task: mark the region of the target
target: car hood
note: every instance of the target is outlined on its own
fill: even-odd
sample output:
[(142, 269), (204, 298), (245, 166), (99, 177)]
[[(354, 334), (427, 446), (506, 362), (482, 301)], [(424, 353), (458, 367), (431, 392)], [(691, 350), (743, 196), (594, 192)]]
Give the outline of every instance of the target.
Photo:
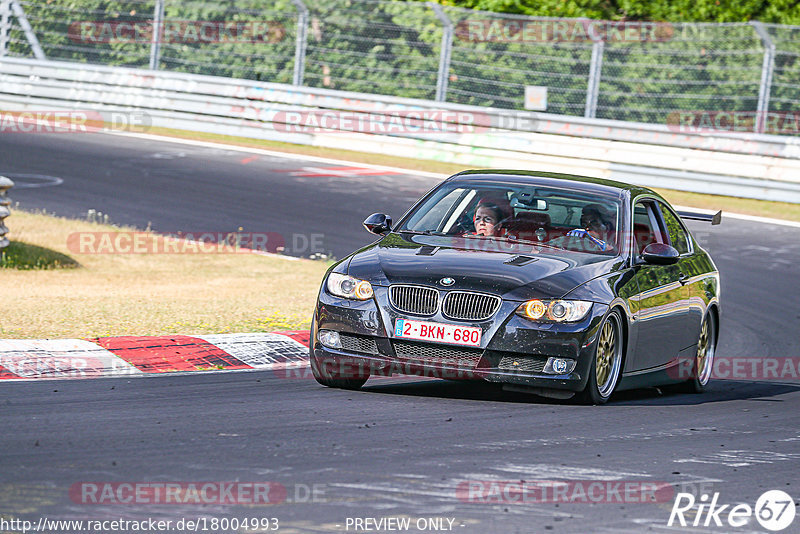
[[(502, 296), (507, 299), (521, 301), (533, 298), (552, 298), (561, 297), (577, 286), (614, 269), (619, 259), (606, 256), (478, 239), (399, 234), (391, 233), (379, 241), (354, 253), (349, 262), (348, 274), (380, 286), (403, 283), (426, 285), (447, 289), (462, 289), (488, 292)], [(447, 288), (439, 282), (444, 278), (451, 278), (456, 282)]]

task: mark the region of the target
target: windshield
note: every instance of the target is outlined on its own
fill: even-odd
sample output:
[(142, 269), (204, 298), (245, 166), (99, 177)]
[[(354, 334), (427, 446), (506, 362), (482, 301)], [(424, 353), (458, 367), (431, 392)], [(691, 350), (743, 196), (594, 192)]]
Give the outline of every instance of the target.
[(612, 255), (618, 253), (618, 230), (621, 225), (619, 201), (609, 197), (575, 190), (528, 185), (491, 185), (454, 182), (445, 184), (414, 210), (395, 231), (436, 235), (457, 236), (477, 239), (518, 241), (569, 250)]

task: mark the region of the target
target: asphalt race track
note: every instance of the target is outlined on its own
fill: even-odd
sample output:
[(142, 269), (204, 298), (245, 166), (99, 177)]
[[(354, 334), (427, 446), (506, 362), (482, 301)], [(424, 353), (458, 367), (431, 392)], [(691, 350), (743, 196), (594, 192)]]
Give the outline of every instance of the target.
[[(676, 491), (719, 496), (719, 504), (754, 503), (765, 490), (782, 489), (800, 501), (800, 379), (750, 381), (717, 379), (702, 396), (650, 389), (622, 393), (603, 407), (576, 406), (467, 383), (403, 378), (371, 380), (361, 392), (326, 389), (311, 380), (263, 371), (145, 378), (0, 383), (0, 516), (36, 519), (116, 519), (279, 518), (280, 532), (377, 532), (357, 527), (356, 518), (410, 517), (413, 533), (420, 518), (443, 520), (420, 525), (458, 532), (766, 532), (754, 518), (743, 527), (693, 527), (667, 526)], [(397, 217), (436, 181), (407, 175), (357, 175), (332, 165), (294, 159), (257, 157), (240, 152), (104, 135), (9, 135), (0, 138), (0, 172), (19, 183), (10, 196), (25, 209), (43, 208), (61, 215), (82, 216), (91, 208), (109, 214), (113, 222), (166, 231), (277, 231), (285, 236), (321, 234), (325, 249), (338, 258), (371, 240), (360, 224), (367, 214), (381, 210)], [(800, 232), (795, 228), (724, 219), (722, 226), (689, 225), (713, 256), (722, 273), (723, 313), (718, 357), (797, 357), (800, 326)], [(202, 481), (273, 482), (287, 491), (275, 504), (86, 504), (69, 489), (86, 482), (181, 483)], [(674, 491), (657, 502), (483, 502), (462, 492), (466, 483), (556, 480), (669, 483)], [(309, 251), (297, 246), (288, 252), (307, 257)], [(785, 532), (800, 531), (800, 518)]]
[[(38, 136), (4, 135), (0, 143), (0, 175), (8, 176), (17, 184), (10, 196), (23, 207), (45, 209), (49, 212), (72, 217), (85, 217), (88, 210), (93, 209), (110, 215), (111, 222), (145, 228), (150, 222), (153, 230), (164, 233), (181, 232), (191, 233), (243, 231), (281, 233), (292, 255), (309, 256), (311, 251), (301, 245), (315, 237), (324, 250), (340, 258), (372, 240), (360, 224), (371, 212), (384, 211), (398, 217), (418, 198), (435, 184), (436, 180), (411, 176), (374, 174), (374, 170), (363, 168), (356, 170), (318, 162), (260, 156), (237, 151), (95, 134)], [(352, 178), (358, 172), (372, 173)]]

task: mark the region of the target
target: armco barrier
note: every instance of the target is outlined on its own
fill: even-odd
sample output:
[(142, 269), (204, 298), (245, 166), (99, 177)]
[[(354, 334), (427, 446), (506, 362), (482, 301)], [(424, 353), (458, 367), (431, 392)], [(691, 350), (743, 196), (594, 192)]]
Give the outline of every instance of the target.
[(6, 248), (9, 244), (9, 240), (7, 238), (8, 229), (5, 225), (5, 218), (11, 214), (9, 208), (11, 201), (7, 197), (7, 190), (14, 186), (14, 182), (4, 176), (0, 176), (0, 249)]
[[(7, 111), (32, 110), (91, 110), (139, 113), (142, 122), (155, 126), (396, 155), (452, 162), (468, 167), (523, 168), (598, 176), (645, 185), (707, 193), (800, 203), (800, 138), (758, 134), (716, 133), (683, 133), (670, 130), (669, 126), (593, 119), (528, 112), (519, 112), (420, 100), (326, 90), (199, 75), (14, 58), (0, 59), (0, 109)], [(332, 131), (289, 131), (281, 121), (287, 111), (357, 111), (383, 116), (390, 112), (441, 110), (468, 115), (480, 131), (469, 133), (408, 132), (391, 134)], [(502, 122), (504, 128), (493, 127)]]

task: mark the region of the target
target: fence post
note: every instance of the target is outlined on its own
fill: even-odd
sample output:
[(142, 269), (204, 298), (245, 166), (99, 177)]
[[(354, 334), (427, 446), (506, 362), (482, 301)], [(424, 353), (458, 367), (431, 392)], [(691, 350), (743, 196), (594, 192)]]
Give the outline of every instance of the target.
[(153, 20), (153, 24), (149, 65), (150, 70), (158, 70), (160, 62), (160, 46), (163, 33), (164, 5), (164, 0), (156, 0), (155, 2)]
[(10, 16), (11, 12), (10, 7), (10, 0), (0, 0), (0, 57), (4, 57), (7, 53), (7, 51), (10, 33)]
[(443, 26), (443, 32), (441, 44), (439, 67), (438, 68), (436, 92), (435, 100), (442, 102), (446, 101), (447, 95), (453, 38), (453, 25), (452, 23), (440, 4), (433, 2), (428, 2), (428, 4), (434, 11), (437, 17)]
[(774, 68), (775, 52), (776, 48), (762, 22), (758, 21), (751, 21), (750, 23), (753, 27), (761, 40), (765, 49), (763, 58), (758, 100), (755, 125), (755, 133), (763, 133), (769, 108), (770, 94)]
[(10, 215), (10, 211), (8, 207), (11, 201), (7, 198), (6, 193), (14, 184), (11, 180), (3, 176), (0, 176), (0, 250), (9, 245), (9, 241), (6, 237), (8, 230), (4, 223), (5, 218)]
[(36, 59), (41, 60), (46, 60), (46, 57), (22, 7), (17, 0), (11, 0), (11, 6), (14, 14), (23, 30)]
[(298, 16), (296, 34), (296, 45), (294, 62), (293, 85), (298, 86), (303, 85), (307, 42), (308, 26), (308, 10), (302, 0), (292, 0), (296, 7), (298, 12)]
[(595, 118), (598, 98), (604, 50), (604, 42), (601, 37), (593, 42), (588, 82), (587, 87), (587, 92), (584, 117), (588, 118)]

